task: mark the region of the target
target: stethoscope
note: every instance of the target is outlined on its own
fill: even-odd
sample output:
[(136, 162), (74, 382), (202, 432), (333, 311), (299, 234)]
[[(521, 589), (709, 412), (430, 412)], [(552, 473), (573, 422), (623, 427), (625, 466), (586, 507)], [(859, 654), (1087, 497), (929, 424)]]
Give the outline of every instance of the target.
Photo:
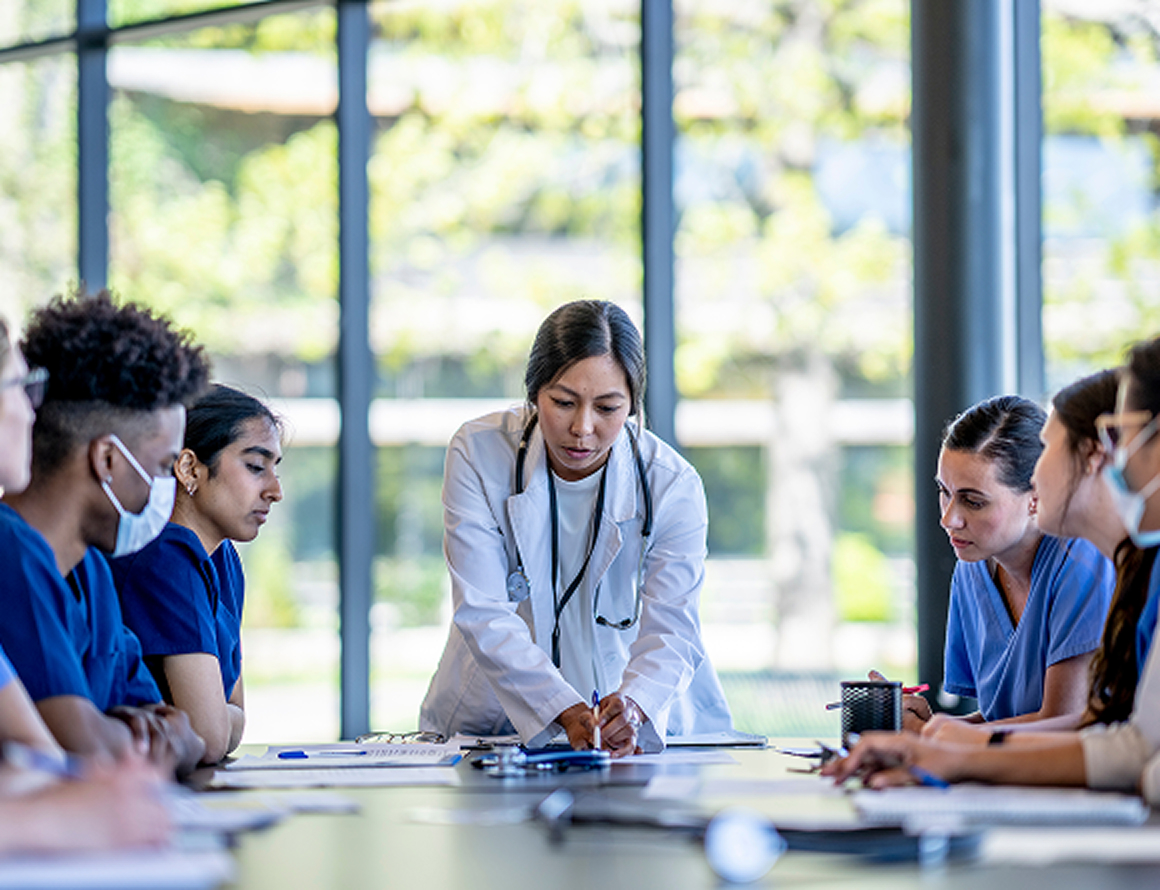
[[(638, 563), (633, 615), (618, 621), (610, 620), (599, 614), (600, 584), (596, 588), (593, 605), (594, 618), (597, 624), (623, 631), (633, 627), (639, 620), (642, 607), (641, 594), (645, 545), (652, 529), (653, 514), (651, 492), (637, 437), (630, 425), (626, 427), (634, 458), (634, 462), (644, 498), (644, 519), (641, 532), (643, 539)], [(562, 598), (556, 599), (554, 589), (555, 623), (553, 631), (553, 662), (559, 668), (559, 619), (564, 607), (578, 586), (594, 550), (603, 510), (605, 479), (602, 476), (593, 523), (593, 535), (582, 567)], [(506, 585), (510, 601), (519, 602), (530, 596), (530, 584), (524, 566), (518, 543), (514, 543), (517, 568), (509, 574)], [(533, 414), (525, 426), (518, 449), (515, 466), (515, 494), (522, 494), (524, 490), (524, 468), (529, 442), (538, 421), (538, 415)], [(553, 575), (556, 563), (556, 520), (554, 488), (549, 475), (550, 494), (553, 504)], [(607, 465), (600, 472), (606, 473)]]

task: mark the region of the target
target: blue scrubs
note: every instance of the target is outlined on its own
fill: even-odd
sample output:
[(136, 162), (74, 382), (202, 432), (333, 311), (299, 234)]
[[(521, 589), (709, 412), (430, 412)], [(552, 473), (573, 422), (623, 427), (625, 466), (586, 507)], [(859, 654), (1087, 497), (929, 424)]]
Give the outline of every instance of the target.
[(1160, 557), (1155, 557), (1149, 578), (1148, 595), (1137, 624), (1136, 645), (1136, 656), (1137, 674), (1140, 675), (1146, 662), (1155, 634), (1158, 617), (1160, 617)]
[(231, 541), (225, 540), (209, 557), (192, 529), (170, 522), (158, 538), (137, 553), (111, 561), (126, 623), (138, 634), (147, 660), (161, 686), (166, 686), (159, 660), (165, 656), (205, 652), (216, 657), (220, 665), (224, 696), (228, 700), (241, 673), (240, 627), (244, 600), (244, 579), (241, 561)]
[(1029, 597), (1017, 627), (1013, 624), (1001, 593), (991, 577), (986, 560), (958, 563), (953, 574), (945, 656), (945, 688), (952, 693), (976, 698), (981, 713), (988, 722), (1034, 712), (1041, 708), (1046, 669), (1053, 664), (1098, 649), (1115, 581), (1114, 567), (1089, 541), (1046, 536), (1041, 540), (1033, 564)]
[(92, 701), (101, 712), (118, 705), (137, 705), (160, 702), (162, 696), (144, 664), (138, 639), (123, 624), (119, 603), (107, 562), (99, 552), (91, 548), (66, 580), (59, 574), (52, 549), (43, 536), (6, 505), (0, 504), (0, 608), (4, 609), (0, 627), (0, 643), (34, 702), (62, 695), (79, 695)]

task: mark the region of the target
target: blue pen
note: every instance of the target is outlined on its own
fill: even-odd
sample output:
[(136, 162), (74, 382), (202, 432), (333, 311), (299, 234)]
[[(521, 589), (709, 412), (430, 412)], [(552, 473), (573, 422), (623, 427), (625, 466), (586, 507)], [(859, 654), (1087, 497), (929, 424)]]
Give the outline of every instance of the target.
[(597, 689), (592, 692), (592, 706), (594, 714), (595, 723), (593, 735), (593, 746), (595, 750), (600, 750), (602, 746), (601, 732), (599, 722), (599, 707), (600, 699)]
[(309, 759), (315, 757), (333, 757), (362, 756), (367, 754), (367, 751), (355, 750), (346, 751), (342, 750), (330, 751), (319, 751), (309, 752), (302, 750), (287, 750), (278, 753), (277, 758), (285, 760), (298, 760)]
[(66, 779), (77, 779), (83, 775), (83, 766), (77, 758), (67, 754), (55, 756), (45, 751), (12, 741), (6, 741), (2, 747), (4, 761), (18, 769), (28, 771), (35, 771)]
[(916, 779), (921, 785), (930, 787), (946, 789), (950, 787), (950, 783), (946, 781), (934, 774), (920, 767), (911, 765), (908, 769), (910, 775)]

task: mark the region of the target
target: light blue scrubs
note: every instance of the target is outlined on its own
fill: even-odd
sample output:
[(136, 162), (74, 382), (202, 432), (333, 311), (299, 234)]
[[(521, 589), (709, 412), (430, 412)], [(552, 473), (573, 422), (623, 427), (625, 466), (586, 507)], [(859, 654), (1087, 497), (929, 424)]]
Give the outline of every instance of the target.
[(990, 574), (986, 560), (958, 563), (953, 574), (945, 653), (945, 688), (951, 693), (977, 699), (980, 712), (988, 722), (1038, 711), (1042, 705), (1045, 674), (1050, 665), (1098, 649), (1115, 581), (1114, 567), (1089, 541), (1045, 536), (1041, 541), (1034, 560), (1028, 601), (1017, 626), (1013, 624), (1001, 593)]
[(99, 552), (91, 548), (66, 580), (58, 573), (54, 553), (44, 538), (7, 505), (0, 506), (0, 643), (33, 701), (72, 694), (91, 700), (101, 712), (117, 705), (137, 705), (160, 702), (160, 693), (144, 663), (139, 642), (122, 621), (120, 607), (107, 562)]

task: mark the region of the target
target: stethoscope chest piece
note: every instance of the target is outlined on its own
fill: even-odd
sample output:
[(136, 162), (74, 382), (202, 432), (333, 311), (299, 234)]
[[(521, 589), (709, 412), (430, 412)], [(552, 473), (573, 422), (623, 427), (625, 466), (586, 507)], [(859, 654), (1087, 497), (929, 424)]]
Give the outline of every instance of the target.
[(530, 584), (525, 574), (520, 568), (508, 574), (506, 585), (509, 600), (516, 603), (521, 602), (528, 598), (530, 594)]

